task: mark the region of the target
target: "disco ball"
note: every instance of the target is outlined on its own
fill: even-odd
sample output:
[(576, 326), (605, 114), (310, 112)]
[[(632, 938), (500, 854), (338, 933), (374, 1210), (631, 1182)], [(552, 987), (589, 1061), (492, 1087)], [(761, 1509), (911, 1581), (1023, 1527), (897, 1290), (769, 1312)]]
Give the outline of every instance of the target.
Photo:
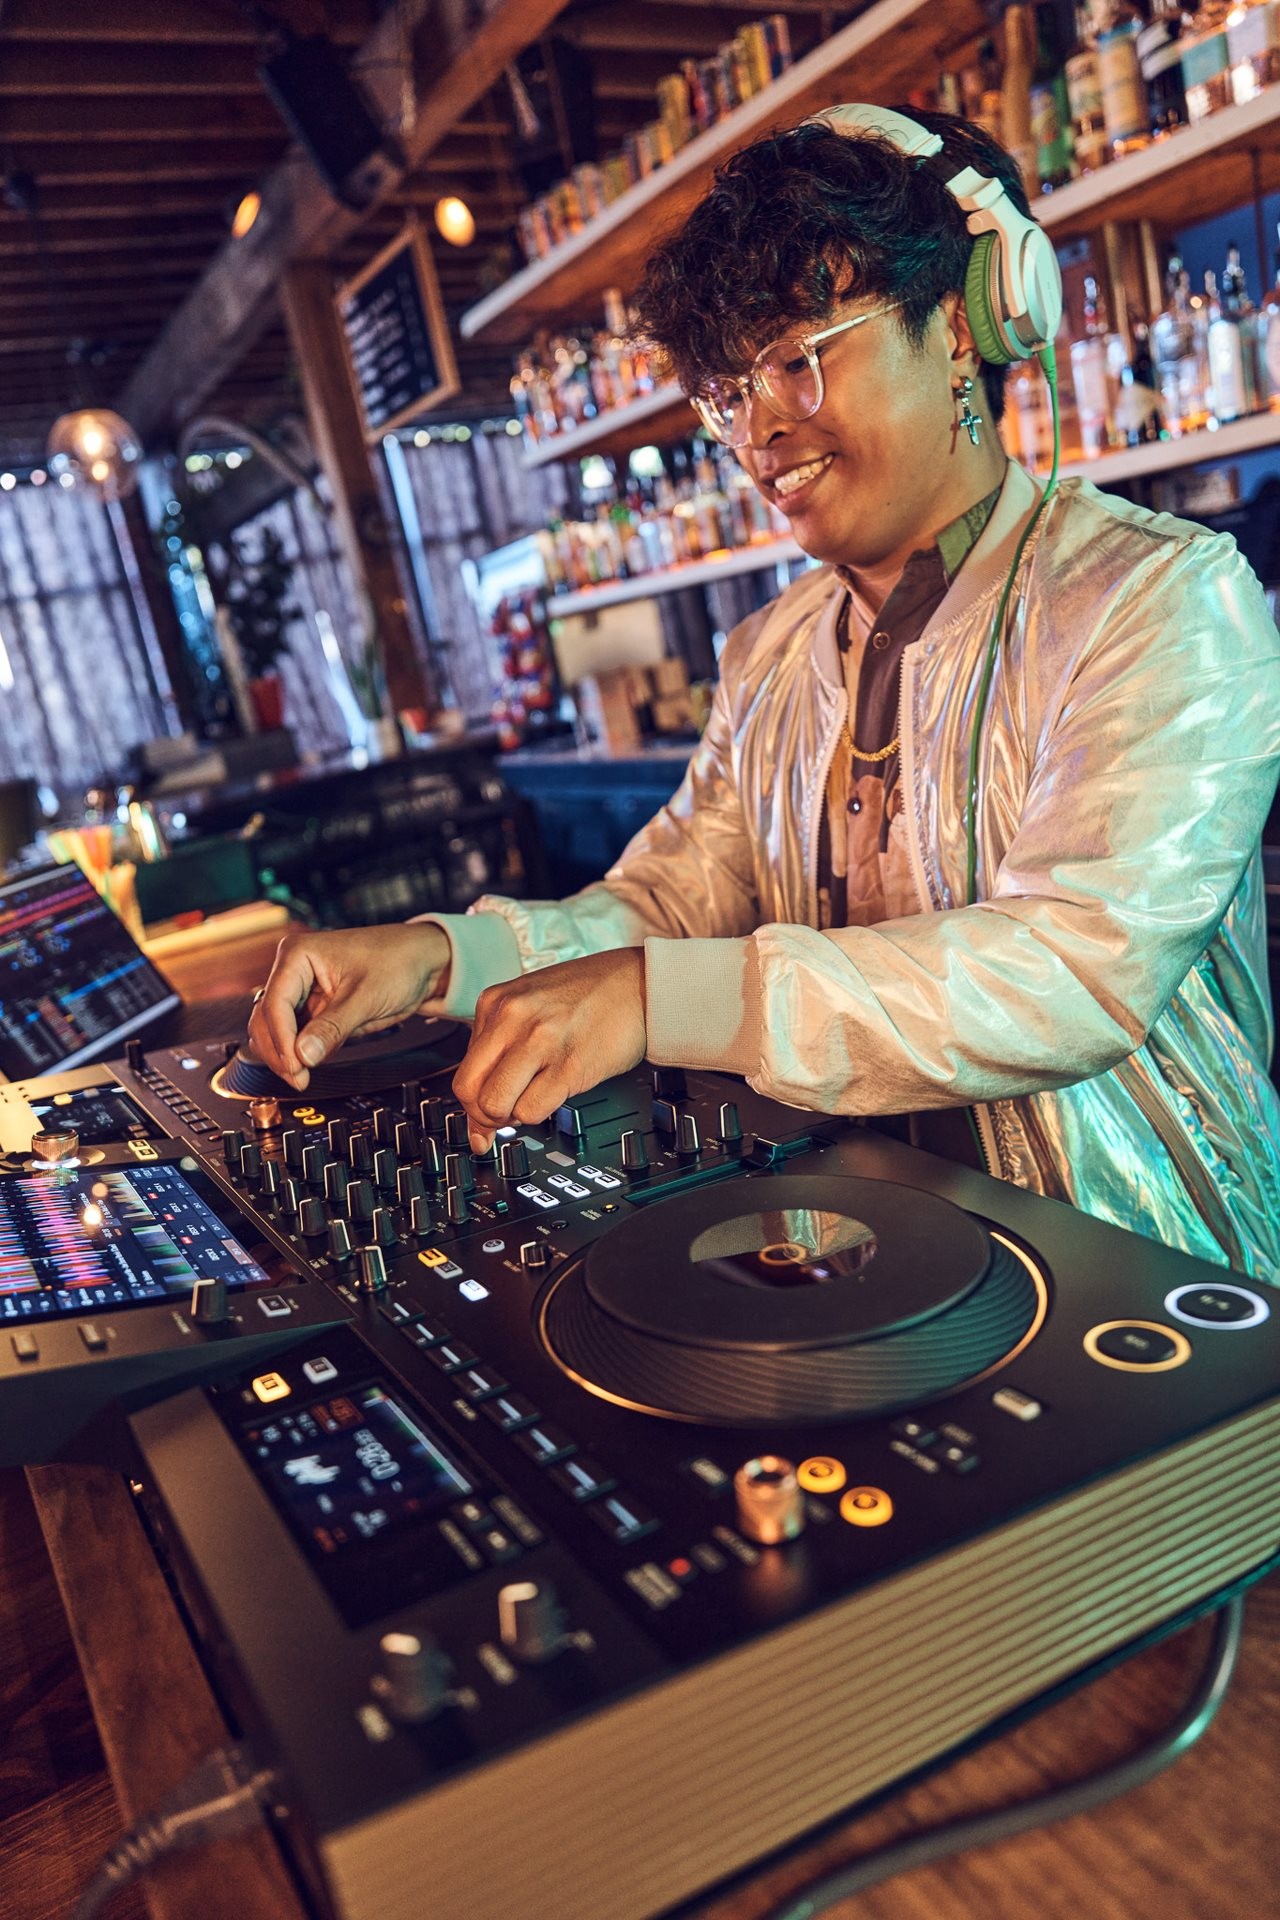
[(138, 483), (138, 469), (142, 456), (142, 447), (132, 427), (117, 412), (101, 408), (86, 408), (64, 414), (56, 420), (50, 432), (47, 448), (49, 469), (59, 475), (66, 474), (95, 486), (106, 499), (117, 500), (132, 494)]

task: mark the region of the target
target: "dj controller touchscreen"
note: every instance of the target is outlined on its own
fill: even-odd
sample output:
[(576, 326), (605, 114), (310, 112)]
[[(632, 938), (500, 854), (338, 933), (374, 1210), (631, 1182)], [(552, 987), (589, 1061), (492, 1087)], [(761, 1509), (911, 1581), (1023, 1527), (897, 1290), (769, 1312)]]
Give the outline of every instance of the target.
[(1280, 1319), (1271, 1288), (908, 1147), (887, 1132), (778, 1105), (722, 1075), (641, 1068), (472, 1154), (450, 1083), (465, 1035), (443, 1023), (415, 1022), (338, 1054), (298, 1095), (233, 1043), (152, 1050), (0, 1089), (0, 1426), (6, 1458), (91, 1457), (109, 1425), (229, 1711), (281, 1777), (279, 1835), (306, 1898), (326, 1920), (652, 1919), (1266, 1571), (1280, 1544)]

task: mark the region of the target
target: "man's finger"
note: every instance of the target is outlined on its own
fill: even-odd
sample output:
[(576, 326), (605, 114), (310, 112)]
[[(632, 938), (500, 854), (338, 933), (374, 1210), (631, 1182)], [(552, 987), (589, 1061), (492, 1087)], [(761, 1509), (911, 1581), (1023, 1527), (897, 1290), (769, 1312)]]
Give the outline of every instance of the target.
[(249, 1036), (254, 1049), (277, 1074), (291, 1079), (298, 1073), (300, 1064), (295, 1051), (297, 1031), (297, 1010), (304, 1004), (316, 985), (315, 973), (305, 945), (283, 946), (278, 953), (261, 998), (253, 1011), (248, 1024)]

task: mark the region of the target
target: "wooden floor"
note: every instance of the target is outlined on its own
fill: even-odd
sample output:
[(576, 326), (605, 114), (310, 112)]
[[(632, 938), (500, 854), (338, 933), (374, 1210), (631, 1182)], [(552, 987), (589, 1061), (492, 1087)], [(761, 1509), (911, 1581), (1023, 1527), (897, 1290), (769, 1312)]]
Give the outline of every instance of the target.
[[(1242, 1664), (1220, 1716), (1201, 1743), (1151, 1785), (1090, 1815), (899, 1879), (832, 1910), (843, 1920), (1273, 1920), (1280, 1912), (1280, 1576), (1273, 1576), (1249, 1598)], [(0, 1474), (0, 1920), (64, 1920), (119, 1825), (105, 1763), (35, 1512), (21, 1473)], [(1083, 1775), (1128, 1753), (1175, 1713), (1203, 1656), (1209, 1629), (1202, 1622), (833, 1834), (803, 1855), (696, 1909), (699, 1920), (759, 1920), (811, 1875), (897, 1837), (973, 1811), (1001, 1806)], [(279, 1899), (270, 1893), (240, 1901), (239, 1920), (279, 1920)], [(141, 1893), (132, 1889), (109, 1907), (109, 1920), (147, 1920)], [(468, 1920), (432, 1911), (426, 1867), (421, 1920)], [(532, 1888), (528, 1905), (514, 1920), (547, 1920)], [(183, 1902), (177, 1912), (200, 1920), (200, 1909)]]
[[(1091, 1814), (896, 1880), (831, 1910), (838, 1920), (1280, 1920), (1280, 1575), (1273, 1575), (1249, 1596), (1243, 1657), (1224, 1707), (1205, 1739), (1150, 1785)], [(0, 1920), (64, 1920), (121, 1823), (51, 1563), (26, 1481), (0, 1472)], [(907, 1834), (977, 1811), (1001, 1807), (1083, 1776), (1132, 1752), (1176, 1713), (1202, 1663), (1210, 1626), (1202, 1621), (861, 1818), (845, 1824), (801, 1856), (695, 1908), (698, 1920), (758, 1920), (815, 1874)], [(214, 1723), (207, 1693), (184, 1711), (183, 1696), (204, 1689), (183, 1646), (179, 1685), (163, 1659), (136, 1661), (136, 1652), (162, 1646), (165, 1593), (128, 1512), (111, 1537), (136, 1534), (134, 1559), (104, 1576), (103, 1608), (119, 1620), (132, 1664), (126, 1685), (138, 1691), (155, 1682), (154, 1710), (130, 1695), (131, 1748), (139, 1725), (164, 1726), (160, 1747), (182, 1772), (206, 1751)], [(151, 1906), (133, 1889), (111, 1904), (103, 1920), (201, 1920), (226, 1913), (231, 1888), (211, 1857), (200, 1893), (191, 1897), (193, 1859), (179, 1877), (158, 1874)], [(268, 968), (275, 939), (225, 946), (214, 959), (166, 966), (192, 1002), (246, 991)], [(282, 1920), (281, 1883), (267, 1872), (259, 1896), (239, 1889), (231, 1903), (235, 1920)], [(123, 1751), (115, 1740), (114, 1767), (154, 1786), (158, 1754)], [(97, 1533), (82, 1513), (63, 1532), (62, 1554)], [(429, 1861), (424, 1866), (421, 1920), (469, 1920), (432, 1908)], [(510, 1920), (553, 1920), (530, 1887), (527, 1905)], [(100, 1670), (110, 1636), (81, 1636)], [(94, 1697), (110, 1699), (110, 1676), (96, 1670)], [(178, 1760), (182, 1722), (190, 1726), (191, 1752)], [(215, 1017), (214, 1006), (189, 1007), (186, 1019)]]

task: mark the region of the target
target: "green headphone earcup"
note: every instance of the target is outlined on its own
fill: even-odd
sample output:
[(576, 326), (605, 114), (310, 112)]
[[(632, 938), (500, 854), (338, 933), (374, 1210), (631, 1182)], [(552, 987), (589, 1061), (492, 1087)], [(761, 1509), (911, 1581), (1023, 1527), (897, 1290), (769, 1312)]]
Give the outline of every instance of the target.
[(967, 314), (975, 345), (981, 358), (989, 364), (1001, 366), (1010, 364), (1013, 358), (1001, 334), (998, 318), (993, 308), (991, 290), (991, 263), (993, 251), (1000, 245), (999, 236), (992, 231), (978, 236), (974, 244), (967, 269), (964, 294)]

